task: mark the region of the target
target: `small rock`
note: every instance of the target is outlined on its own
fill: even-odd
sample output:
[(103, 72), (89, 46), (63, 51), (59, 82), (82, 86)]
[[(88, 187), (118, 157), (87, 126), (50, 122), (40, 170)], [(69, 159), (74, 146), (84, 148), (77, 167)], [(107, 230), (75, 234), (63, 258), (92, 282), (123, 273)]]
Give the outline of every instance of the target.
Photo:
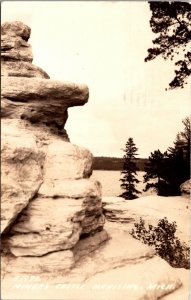
[(188, 196), (189, 197), (190, 196), (191, 184), (191, 179), (190, 179), (186, 181), (180, 185), (180, 189), (183, 196)]
[(28, 40), (30, 36), (31, 31), (30, 27), (23, 23), (19, 21), (16, 21), (12, 22), (6, 22), (1, 25), (1, 34), (8, 34), (12, 37), (17, 36), (21, 37), (23, 40), (28, 41)]

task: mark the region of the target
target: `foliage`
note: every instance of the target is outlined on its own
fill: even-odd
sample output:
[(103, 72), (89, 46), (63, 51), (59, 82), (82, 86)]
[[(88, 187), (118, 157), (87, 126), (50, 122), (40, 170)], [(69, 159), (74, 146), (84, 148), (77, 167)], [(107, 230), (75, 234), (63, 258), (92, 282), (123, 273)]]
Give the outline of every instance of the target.
[(164, 259), (173, 267), (189, 269), (190, 267), (189, 251), (189, 247), (184, 243), (179, 240), (175, 235), (176, 230), (177, 226), (176, 222), (170, 223), (165, 216), (164, 218), (159, 220), (156, 227), (151, 225), (145, 226), (145, 222), (141, 217), (139, 223), (134, 224), (135, 229), (133, 228), (130, 233), (133, 237), (139, 240), (145, 244), (155, 247), (156, 252), (160, 257)]
[(151, 188), (154, 188), (158, 193), (158, 195), (162, 196), (166, 196), (167, 184), (165, 180), (164, 179), (166, 167), (165, 165), (167, 156), (167, 152), (163, 153), (159, 150), (159, 149), (155, 151), (149, 156), (149, 160), (147, 164), (146, 162), (145, 170), (146, 174), (144, 176), (144, 183), (147, 183), (145, 188), (144, 191), (146, 191)]
[(125, 190), (120, 196), (127, 200), (132, 200), (138, 198), (137, 194), (141, 193), (135, 188), (135, 184), (139, 183), (139, 181), (136, 177), (138, 169), (136, 164), (135, 161), (135, 156), (137, 155), (137, 151), (138, 149), (135, 144), (133, 140), (133, 138), (129, 138), (126, 144), (126, 146), (124, 150), (125, 154), (123, 158), (124, 158), (123, 171), (120, 173), (124, 176), (119, 180), (123, 183), (121, 183), (121, 188)]
[(182, 121), (184, 125), (184, 130), (178, 134), (174, 143), (174, 147), (169, 147), (166, 152), (162, 153), (158, 150), (153, 153), (149, 156), (149, 160), (145, 168), (146, 173), (144, 176), (144, 183), (147, 183), (144, 192), (151, 188), (154, 188), (160, 196), (175, 196), (181, 194), (180, 189), (180, 185), (187, 180), (190, 176), (190, 118), (186, 118)]
[(169, 85), (171, 89), (179, 87), (183, 88), (184, 84), (188, 83), (187, 82), (187, 78), (191, 75), (191, 53), (189, 49), (189, 44), (191, 41), (191, 5), (187, 2), (164, 2), (160, 1), (156, 2), (152, 1), (153, 2), (149, 2), (152, 14), (150, 24), (152, 31), (157, 34), (157, 37), (153, 40), (153, 44), (157, 46), (148, 49), (148, 55), (145, 59), (145, 61), (150, 61), (161, 55), (165, 60), (168, 59), (174, 60), (176, 56), (178, 60), (174, 64), (179, 68), (175, 70), (175, 78), (171, 81)]

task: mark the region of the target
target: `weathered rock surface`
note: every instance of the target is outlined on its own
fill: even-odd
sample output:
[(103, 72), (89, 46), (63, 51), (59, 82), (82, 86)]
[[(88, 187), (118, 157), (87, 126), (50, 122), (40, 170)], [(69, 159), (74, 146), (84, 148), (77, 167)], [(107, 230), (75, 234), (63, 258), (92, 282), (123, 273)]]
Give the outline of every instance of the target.
[(9, 40), (12, 40), (12, 37), (20, 36), (23, 40), (28, 41), (28, 40), (30, 36), (31, 31), (30, 27), (23, 23), (19, 21), (15, 21), (13, 22), (6, 22), (1, 25), (1, 33), (2, 35), (7, 34), (9, 35), (11, 39)]
[(45, 274), (52, 273), (54, 269), (55, 270), (59, 273), (68, 271), (73, 267), (75, 263), (74, 259), (73, 252), (69, 250), (65, 250), (67, 251), (62, 251), (54, 252), (44, 255), (39, 258), (34, 256), (28, 257), (19, 257), (15, 259), (14, 257), (8, 256), (2, 257), (2, 262), (4, 265), (4, 270), (6, 270), (6, 272), (10, 273), (14, 270), (19, 274)]
[[(32, 299), (62, 299), (68, 300), (84, 299), (82, 300), (98, 299), (107, 300), (105, 299), (121, 300), (125, 299), (136, 300), (140, 299), (157, 300), (168, 294), (171, 300), (174, 294), (180, 295), (179, 288), (181, 293), (181, 279), (178, 272), (174, 272), (174, 269), (168, 265), (165, 261), (158, 257), (156, 257), (153, 249), (132, 238), (125, 230), (125, 225), (119, 229), (115, 224), (108, 222), (106, 225), (106, 230), (111, 237), (107, 242), (101, 245), (101, 247), (87, 255), (87, 247), (84, 247), (83, 240), (79, 241), (78, 247), (78, 252), (77, 263), (72, 265), (72, 259), (70, 271), (63, 273), (61, 265), (66, 263), (63, 257), (63, 262), (59, 260), (61, 266), (54, 268), (54, 271), (58, 269), (59, 271), (48, 276), (39, 265), (41, 258), (34, 258), (34, 262), (37, 266), (39, 276), (34, 282), (31, 276), (27, 277), (26, 269), (31, 266), (32, 259), (29, 257), (22, 258), (20, 257), (15, 260), (10, 260), (6, 270), (12, 273), (7, 273), (2, 283), (4, 299), (10, 299), (10, 295), (14, 295), (14, 299), (27, 299), (28, 289), (33, 287)], [(60, 251), (56, 253), (62, 257), (64, 251)], [(18, 270), (15, 277), (13, 272), (14, 268)], [(189, 277), (189, 272), (187, 269), (185, 276)], [(188, 297), (188, 292), (184, 291), (184, 295)], [(89, 245), (93, 245), (93, 238), (92, 240)], [(46, 270), (50, 270), (48, 265)], [(13, 267), (16, 263), (17, 268)], [(19, 277), (20, 274), (26, 275)], [(25, 269), (23, 262), (25, 260)], [(35, 274), (34, 271), (29, 274)], [(184, 300), (185, 298), (179, 298)]]
[(74, 199), (70, 198), (41, 198), (39, 197), (33, 201), (31, 201), (27, 208), (23, 211), (21, 216), (11, 230), (12, 236), (8, 238), (8, 246), (11, 252), (16, 256), (40, 256), (55, 251), (70, 249), (74, 247), (82, 234), (90, 234), (103, 229), (104, 219), (102, 212), (101, 194), (97, 197), (94, 196), (99, 188), (99, 186), (92, 182), (92, 191), (94, 189), (92, 197), (90, 192), (87, 198), (78, 198)]
[(1, 63), (1, 76), (5, 76), (22, 77), (27, 77), (29, 78), (34, 77), (38, 77), (48, 79), (50, 78), (48, 74), (39, 67), (34, 65), (29, 62), (23, 61), (8, 61), (2, 60)]
[[(5, 34), (2, 34), (1, 37), (1, 56), (2, 60), (11, 60), (15, 61), (20, 60), (25, 61), (32, 62), (33, 58), (31, 46), (24, 40), (21, 37), (17, 36), (13, 37), (9, 35)], [(11, 37), (11, 42), (10, 40)]]
[(1, 25), (1, 56), (2, 60), (10, 60), (15, 61), (20, 60), (25, 61), (32, 62), (33, 58), (32, 51), (31, 47), (27, 42), (30, 36), (31, 31), (29, 27), (21, 22), (15, 21), (17, 22), (7, 22)]
[(1, 232), (4, 232), (15, 219), (20, 212), (25, 208), (38, 191), (43, 179), (42, 173), (43, 155), (37, 147), (34, 136), (24, 130), (14, 127), (4, 126), (4, 122), (1, 122), (2, 141), (1, 148), (1, 191), (2, 195), (1, 202)]
[(183, 196), (188, 196), (189, 197), (190, 196), (191, 186), (191, 179), (188, 180), (182, 184), (181, 183), (180, 189)]
[(86, 178), (90, 176), (92, 172), (92, 161), (93, 157), (90, 151), (67, 142), (60, 141), (56, 141), (48, 146), (44, 168), (44, 182), (49, 185), (53, 181), (58, 180), (56, 181), (61, 181), (67, 179), (75, 179)]
[(123, 223), (130, 228), (134, 227), (134, 223), (139, 221), (141, 216), (147, 223), (156, 226), (159, 220), (167, 216), (168, 221), (172, 222), (176, 221), (177, 225), (177, 230), (176, 234), (180, 239), (188, 244), (190, 239), (190, 230), (189, 203), (189, 199), (180, 196), (172, 197), (164, 197), (153, 195), (149, 196), (141, 197), (135, 200), (129, 201), (123, 199), (119, 197), (103, 197), (103, 208), (104, 214), (107, 220), (111, 222)]
[(4, 76), (2, 79), (2, 90), (3, 104), (1, 112), (2, 117), (11, 118), (19, 118), (24, 119), (33, 124), (43, 124), (49, 127), (55, 127), (62, 132), (63, 129), (68, 117), (67, 111), (68, 107), (79, 105), (83, 105), (87, 102), (89, 94), (88, 89), (86, 86), (67, 83), (39, 78), (10, 77)]

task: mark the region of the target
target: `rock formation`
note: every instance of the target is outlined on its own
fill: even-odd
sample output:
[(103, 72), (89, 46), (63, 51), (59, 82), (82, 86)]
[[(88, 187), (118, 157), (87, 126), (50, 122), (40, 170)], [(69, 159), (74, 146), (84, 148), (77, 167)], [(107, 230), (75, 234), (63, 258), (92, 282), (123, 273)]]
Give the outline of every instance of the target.
[(186, 181), (180, 185), (180, 190), (182, 195), (185, 196), (190, 197), (191, 185), (191, 179), (190, 179)]
[[(1, 116), (2, 148), (1, 164), (2, 172), (2, 208), (1, 215), (2, 227), (2, 299), (57, 299), (84, 300), (105, 299), (121, 300), (125, 299), (136, 300), (144, 299), (155, 300), (172, 293), (172, 300), (174, 293), (182, 284), (180, 277), (165, 261), (155, 256), (155, 251), (150, 247), (132, 238), (129, 233), (128, 223), (134, 221), (136, 212), (130, 211), (130, 206), (120, 198), (105, 200), (103, 209), (101, 194), (101, 186), (99, 182), (91, 180), (90, 176), (92, 172), (92, 155), (87, 149), (71, 144), (64, 126), (68, 116), (67, 109), (72, 106), (83, 105), (88, 101), (88, 86), (77, 84), (50, 80), (46, 72), (32, 64), (32, 52), (28, 40), (30, 36), (30, 28), (20, 22), (6, 22), (2, 27), (2, 105)], [(80, 290), (74, 287), (81, 285)]]
[[(4, 250), (14, 256), (13, 262), (16, 263), (17, 258), (32, 256), (40, 269), (46, 268), (47, 261), (55, 262), (57, 257), (58, 268), (70, 268), (74, 263), (73, 248), (83, 236), (98, 235), (98, 245), (109, 238), (104, 230), (103, 233), (104, 217), (102, 213), (101, 188), (99, 183), (89, 179), (92, 172), (92, 155), (88, 150), (69, 143), (69, 139), (64, 127), (68, 116), (67, 109), (72, 106), (83, 105), (88, 101), (89, 92), (87, 86), (50, 80), (48, 74), (32, 64), (32, 52), (28, 40), (30, 36), (30, 28), (20, 22), (7, 22), (2, 25), (2, 105), (1, 115), (2, 135), (2, 220), (3, 246)], [(33, 264), (33, 259), (31, 259), (31, 267)], [(37, 258), (43, 255), (43, 259)]]

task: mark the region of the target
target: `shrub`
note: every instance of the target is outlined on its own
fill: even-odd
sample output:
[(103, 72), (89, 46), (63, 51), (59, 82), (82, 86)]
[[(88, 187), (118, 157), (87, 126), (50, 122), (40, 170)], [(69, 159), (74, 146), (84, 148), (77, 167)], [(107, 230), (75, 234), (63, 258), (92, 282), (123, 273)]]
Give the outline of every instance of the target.
[(172, 267), (190, 269), (190, 257), (189, 259), (190, 250), (188, 246), (184, 243), (179, 240), (175, 235), (176, 230), (177, 226), (176, 222), (170, 223), (165, 216), (165, 218), (159, 220), (156, 227), (149, 225), (145, 226), (145, 222), (141, 217), (139, 223), (134, 223), (134, 227), (130, 232), (131, 235), (145, 244), (147, 244), (155, 247), (156, 252), (159, 256), (167, 261)]

